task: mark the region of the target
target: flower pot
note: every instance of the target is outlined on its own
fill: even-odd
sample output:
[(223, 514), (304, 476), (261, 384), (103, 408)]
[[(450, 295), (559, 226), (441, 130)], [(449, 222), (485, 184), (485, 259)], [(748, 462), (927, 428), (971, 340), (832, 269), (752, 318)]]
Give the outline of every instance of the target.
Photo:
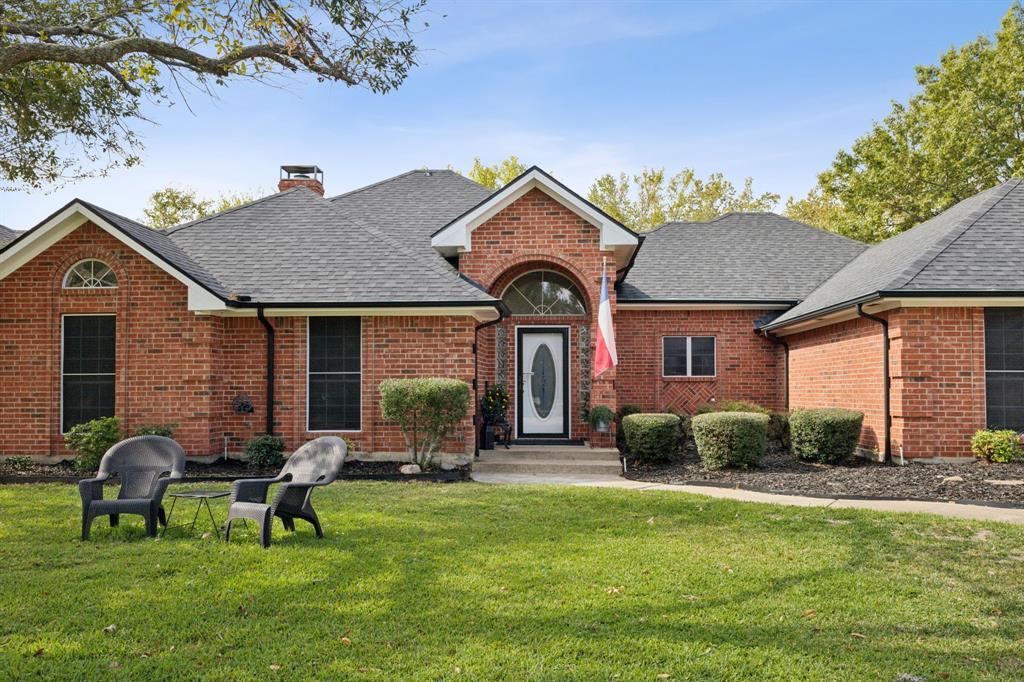
[(595, 431), (602, 433), (610, 433), (610, 423), (606, 421), (598, 421), (595, 426)]
[(481, 450), (493, 450), (495, 441), (495, 430), (493, 426), (485, 426), (482, 436)]

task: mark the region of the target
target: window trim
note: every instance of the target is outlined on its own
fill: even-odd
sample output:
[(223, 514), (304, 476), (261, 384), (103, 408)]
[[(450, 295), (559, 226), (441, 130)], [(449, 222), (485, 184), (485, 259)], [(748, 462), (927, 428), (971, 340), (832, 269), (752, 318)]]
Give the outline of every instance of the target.
[(69, 317), (113, 317), (115, 325), (114, 335), (115, 343), (115, 367), (113, 373), (73, 374), (69, 376), (112, 376), (114, 383), (114, 412), (112, 416), (116, 416), (117, 400), (117, 332), (118, 326), (116, 313), (69, 313), (61, 314), (60, 365), (60, 407), (58, 417), (60, 422), (59, 427), (61, 436), (65, 436), (69, 431), (64, 430), (65, 421), (64, 417), (65, 399), (65, 391), (64, 382), (65, 374), (64, 367), (66, 335), (65, 319)]
[[(305, 393), (306, 412), (305, 427), (306, 433), (326, 434), (341, 433), (362, 433), (364, 400), (362, 396), (364, 367), (364, 327), (361, 316), (339, 316), (319, 315), (306, 317), (306, 359), (305, 376), (306, 380)], [(354, 317), (359, 321), (360, 367), (359, 372), (316, 372), (317, 375), (332, 374), (359, 375), (359, 390), (360, 400), (358, 429), (310, 429), (310, 376), (315, 373), (310, 371), (311, 326), (310, 321), (317, 317)]]
[(575, 318), (584, 318), (590, 314), (590, 310), (585, 292), (574, 280), (570, 275), (551, 268), (534, 268), (518, 275), (503, 288), (498, 298), (503, 302), (510, 289), (521, 279), (536, 272), (554, 274), (566, 279), (576, 290), (577, 298), (584, 308), (584, 312), (580, 313), (549, 314), (539, 313), (510, 313), (511, 316), (526, 318), (534, 318), (538, 319), (566, 317)]
[[(717, 363), (718, 359), (717, 340), (717, 335), (711, 334), (693, 334), (691, 335), (679, 334), (673, 335), (663, 335), (661, 347), (661, 378), (666, 379), (687, 379), (708, 380), (717, 378)], [(692, 374), (692, 338), (709, 338), (713, 340), (714, 346), (714, 370), (712, 374), (708, 375), (696, 375)], [(666, 341), (669, 339), (681, 339), (686, 338), (686, 374), (666, 374)]]
[[(114, 269), (106, 262), (101, 259), (93, 257), (88, 257), (77, 261), (67, 268), (63, 277), (61, 285), (62, 290), (81, 291), (99, 291), (119, 288), (120, 279)], [(111, 286), (98, 286), (94, 287), (84, 286), (68, 286), (68, 280), (72, 272), (80, 265), (92, 261), (97, 262), (108, 268), (115, 280), (115, 284)]]

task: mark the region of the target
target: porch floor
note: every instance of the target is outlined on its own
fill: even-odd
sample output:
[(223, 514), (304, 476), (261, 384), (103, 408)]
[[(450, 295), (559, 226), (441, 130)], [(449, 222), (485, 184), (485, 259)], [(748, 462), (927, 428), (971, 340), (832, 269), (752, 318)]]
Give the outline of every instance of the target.
[(606, 475), (616, 476), (622, 472), (618, 450), (613, 448), (593, 448), (576, 445), (513, 445), (509, 450), (500, 445), (491, 451), (481, 451), (480, 457), (473, 464), (473, 473), (488, 474), (500, 474), (549, 475), (553, 474), (590, 476), (595, 475)]

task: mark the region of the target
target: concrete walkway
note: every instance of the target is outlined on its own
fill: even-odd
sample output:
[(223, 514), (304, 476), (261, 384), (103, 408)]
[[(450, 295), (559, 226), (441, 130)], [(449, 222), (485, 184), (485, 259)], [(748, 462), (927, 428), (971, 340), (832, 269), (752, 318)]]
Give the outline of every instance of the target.
[(574, 475), (529, 475), (523, 474), (473, 473), (473, 480), (484, 483), (521, 484), (554, 484), (576, 486), (613, 488), (639, 490), (674, 491), (740, 501), (808, 507), (823, 507), (835, 509), (847, 509), (851, 508), (890, 512), (907, 512), (936, 514), (944, 517), (1024, 524), (1024, 509), (1005, 508), (947, 502), (935, 502), (900, 500), (856, 500), (764, 493), (731, 488), (707, 486), (664, 484), (636, 481), (613, 475), (578, 476)]

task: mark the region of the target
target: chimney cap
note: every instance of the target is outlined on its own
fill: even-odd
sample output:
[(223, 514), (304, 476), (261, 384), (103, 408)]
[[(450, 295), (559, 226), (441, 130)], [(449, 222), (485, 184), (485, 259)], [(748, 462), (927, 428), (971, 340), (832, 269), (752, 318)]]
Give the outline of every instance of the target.
[(292, 164), (288, 165), (283, 165), (280, 167), (282, 179), (295, 178), (310, 178), (322, 180), (323, 172), (317, 165), (303, 164)]

